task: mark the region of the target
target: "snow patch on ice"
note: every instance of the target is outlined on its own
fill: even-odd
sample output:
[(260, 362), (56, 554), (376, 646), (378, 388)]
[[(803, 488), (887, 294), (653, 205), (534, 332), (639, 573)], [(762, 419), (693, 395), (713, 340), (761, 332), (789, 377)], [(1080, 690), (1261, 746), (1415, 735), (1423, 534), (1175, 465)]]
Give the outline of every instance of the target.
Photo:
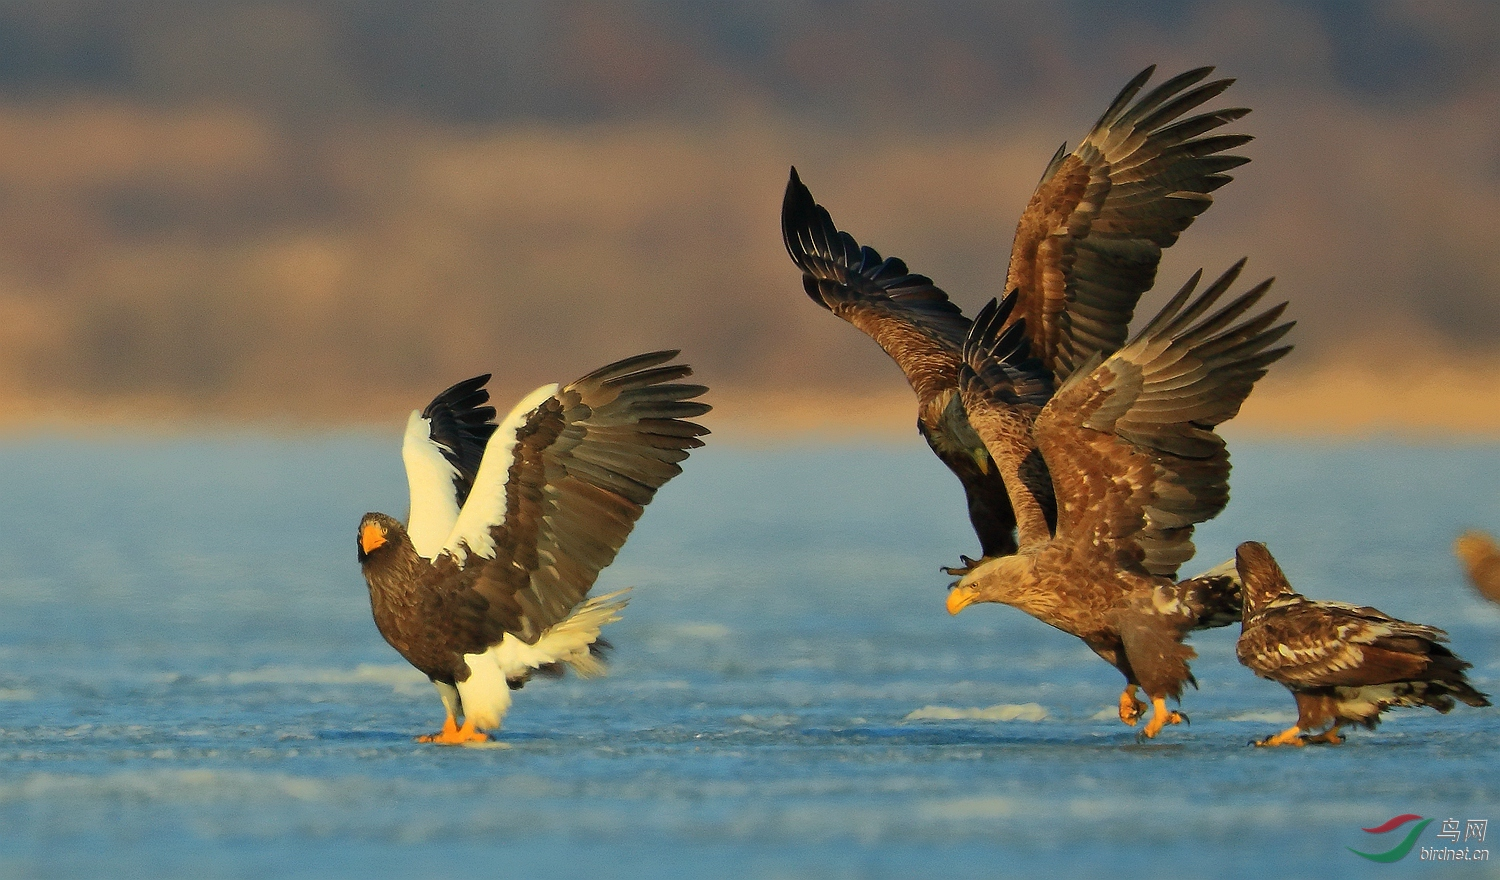
[(1261, 710), (1251, 710), (1228, 716), (1225, 720), (1233, 722), (1244, 722), (1267, 723), (1290, 725), (1296, 722), (1297, 712), (1287, 711)]
[(984, 708), (962, 707), (950, 707), (930, 705), (909, 713), (903, 720), (909, 721), (928, 720), (972, 720), (995, 721), (1021, 721), (1038, 722), (1044, 720), (1049, 716), (1047, 710), (1035, 702), (1022, 704), (999, 704)]

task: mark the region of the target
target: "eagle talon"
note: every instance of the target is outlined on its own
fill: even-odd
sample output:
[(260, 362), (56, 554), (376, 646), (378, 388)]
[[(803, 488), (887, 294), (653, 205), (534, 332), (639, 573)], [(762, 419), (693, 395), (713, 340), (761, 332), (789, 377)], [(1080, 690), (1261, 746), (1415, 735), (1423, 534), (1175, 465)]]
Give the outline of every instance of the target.
[(961, 553), (960, 558), (964, 565), (962, 568), (958, 567), (944, 566), (940, 569), (945, 573), (951, 576), (961, 577), (970, 573), (979, 565), (982, 560), (978, 560), (972, 559)]
[(476, 729), (471, 719), (466, 719), (462, 727), (457, 726), (454, 718), (450, 715), (445, 719), (444, 728), (438, 733), (416, 737), (416, 742), (444, 745), (461, 745), (469, 743), (486, 742), (490, 741), (489, 735)]
[(1186, 716), (1177, 711), (1166, 709), (1165, 697), (1153, 697), (1152, 702), (1152, 714), (1141, 734), (1146, 739), (1154, 738), (1165, 726), (1187, 722)]
[(1344, 743), (1345, 738), (1338, 731), (1338, 726), (1336, 725), (1323, 733), (1312, 735), (1305, 735), (1300, 738), (1303, 745), (1320, 744), (1336, 745)]
[(1127, 725), (1133, 727), (1137, 724), (1147, 708), (1147, 704), (1135, 697), (1136, 685), (1127, 685), (1119, 697), (1119, 716), (1121, 721)]
[(1300, 735), (1302, 729), (1298, 726), (1294, 726), (1277, 734), (1250, 743), (1257, 747), (1272, 747), (1286, 745), (1301, 747), (1307, 744), (1306, 738)]

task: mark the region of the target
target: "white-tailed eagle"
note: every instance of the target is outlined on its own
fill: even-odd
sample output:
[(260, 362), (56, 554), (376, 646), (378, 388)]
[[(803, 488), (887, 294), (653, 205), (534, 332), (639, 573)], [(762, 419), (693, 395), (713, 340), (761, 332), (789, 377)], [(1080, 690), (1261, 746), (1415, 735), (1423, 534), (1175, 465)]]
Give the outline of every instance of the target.
[[(1211, 193), (1232, 179), (1226, 172), (1249, 160), (1225, 152), (1248, 142), (1249, 136), (1215, 132), (1250, 111), (1235, 107), (1187, 115), (1229, 88), (1230, 78), (1204, 82), (1213, 68), (1189, 70), (1140, 95), (1155, 67), (1142, 71), (1125, 86), (1075, 150), (1058, 149), (1018, 222), (1004, 290), (1018, 293), (1010, 321), (1024, 326), (1030, 351), (1059, 384), (1094, 354), (1110, 355), (1124, 343), (1137, 300), (1153, 284), (1161, 254), (1212, 202)], [(911, 273), (900, 259), (886, 259), (835, 226), (827, 210), (817, 204), (793, 168), (782, 207), (783, 240), (794, 263), (802, 270), (804, 289), (814, 301), (868, 334), (898, 363), (918, 398), (918, 428), (932, 449), (964, 485), (971, 522), (986, 558), (1016, 551), (1015, 519), (1004, 484), (964, 409), (957, 386), (963, 346), (971, 322), (927, 276)], [(1042, 498), (1044, 510), (1052, 516), (1051, 498)]]
[(1442, 645), (1448, 634), (1437, 628), (1395, 619), (1373, 608), (1328, 601), (1315, 601), (1293, 591), (1281, 569), (1263, 543), (1245, 542), (1236, 551), (1244, 598), (1242, 633), (1237, 643), (1237, 658), (1258, 676), (1283, 684), (1293, 695), (1299, 712), (1296, 725), (1254, 743), (1259, 746), (1299, 745), (1343, 742), (1338, 730), (1349, 723), (1375, 728), (1383, 711), (1394, 706), (1429, 706), (1444, 714), (1454, 707), (1456, 699), (1474, 707), (1491, 705), (1467, 680), (1463, 671), (1471, 666)]
[[(1009, 320), (1017, 297), (985, 307), (969, 334), (960, 382), (964, 408), (1004, 480), (1018, 525), (1019, 551), (978, 563), (951, 589), (946, 607), (955, 614), (976, 601), (1008, 604), (1077, 637), (1127, 678), (1120, 700), (1120, 719), (1133, 726), (1145, 709), (1134, 696), (1139, 686), (1152, 702), (1152, 713), (1142, 733), (1148, 739), (1183, 716), (1166, 708), (1166, 698), (1179, 699), (1195, 652), (1181, 641), (1191, 629), (1230, 623), (1239, 611), (1236, 584), (1222, 572), (1177, 582), (1177, 567), (1192, 555), (1192, 527), (1218, 514), (1228, 502), (1229, 456), (1214, 427), (1235, 415), (1257, 379), (1290, 347), (1272, 347), (1293, 325), (1277, 323), (1286, 303), (1245, 318), (1271, 284), (1261, 283), (1210, 314), (1240, 272), (1239, 263), (1195, 297), (1198, 274), (1130, 342), (1106, 357), (1097, 351), (1052, 393), (1050, 371), (1031, 352), (1023, 320)], [(1056, 503), (1056, 528), (1050, 528), (1033, 487), (1044, 474)]]

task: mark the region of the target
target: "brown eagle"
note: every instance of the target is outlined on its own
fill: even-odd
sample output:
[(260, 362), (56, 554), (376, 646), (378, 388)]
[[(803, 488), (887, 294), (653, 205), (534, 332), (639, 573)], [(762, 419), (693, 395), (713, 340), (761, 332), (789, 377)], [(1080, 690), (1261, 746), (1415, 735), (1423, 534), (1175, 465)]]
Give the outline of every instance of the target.
[(1437, 628), (1395, 619), (1373, 608), (1311, 600), (1293, 591), (1279, 566), (1263, 544), (1249, 541), (1238, 546), (1236, 556), (1244, 594), (1242, 633), (1237, 644), (1237, 658), (1257, 675), (1284, 685), (1293, 694), (1299, 711), (1296, 725), (1255, 743), (1258, 747), (1342, 742), (1339, 728), (1352, 722), (1374, 729), (1383, 711), (1394, 706), (1429, 706), (1444, 714), (1453, 709), (1455, 698), (1477, 708), (1491, 703), (1467, 682), (1463, 671), (1471, 666), (1442, 645), (1448, 634)]
[[(1213, 68), (1197, 68), (1170, 79), (1136, 99), (1154, 71), (1152, 66), (1130, 80), (1071, 154), (1062, 146), (1051, 159), (1017, 226), (1004, 290), (1019, 294), (1010, 321), (1025, 328), (1030, 350), (1059, 383), (1097, 352), (1107, 356), (1123, 345), (1137, 300), (1152, 286), (1161, 254), (1212, 203), (1211, 192), (1233, 179), (1225, 173), (1249, 160), (1224, 153), (1249, 141), (1249, 136), (1209, 133), (1249, 112), (1241, 107), (1185, 116), (1224, 91), (1234, 80), (1203, 81)], [(838, 229), (792, 169), (781, 212), (784, 242), (794, 263), (802, 270), (805, 291), (817, 303), (870, 335), (900, 366), (918, 398), (918, 428), (930, 447), (963, 484), (972, 524), (986, 558), (1016, 551), (1015, 521), (1007, 493), (987, 450), (970, 424), (958, 392), (961, 351), (971, 322), (928, 277), (911, 273), (900, 259), (886, 259)], [(1041, 499), (1050, 518), (1052, 500)]]
[(367, 582), (375, 624), (386, 641), (435, 684), (447, 712), (443, 730), (420, 741), (454, 744), (486, 740), (483, 730), (498, 729), (511, 702), (510, 690), (521, 687), (534, 671), (558, 672), (564, 663), (582, 675), (602, 674), (600, 628), (616, 619), (626, 602), (622, 591), (586, 600), (599, 571), (611, 563), (656, 490), (674, 476), (707, 429), (687, 420), (711, 409), (696, 399), (706, 388), (676, 381), (692, 374), (689, 366), (672, 362), (677, 351), (660, 351), (618, 361), (563, 386), (545, 385), (523, 399), (497, 427), (482, 375), (451, 387), (409, 418), (403, 449), (412, 504), (407, 525), (381, 513), (366, 513), (358, 530), (358, 558)]
[(1470, 530), (1460, 535), (1454, 542), (1454, 552), (1464, 564), (1468, 578), (1477, 591), (1486, 598), (1500, 604), (1500, 548), (1491, 536), (1482, 531)]
[[(1261, 283), (1208, 315), (1237, 277), (1241, 262), (1194, 297), (1200, 276), (1196, 274), (1133, 340), (1106, 358), (1097, 352), (1050, 395), (1043, 389), (1050, 372), (1031, 354), (1022, 322), (1008, 322), (1017, 297), (985, 307), (969, 334), (961, 380), (963, 404), (1003, 478), (1016, 514), (1020, 544), (1017, 554), (982, 561), (953, 586), (946, 606), (954, 615), (975, 602), (997, 602), (1017, 608), (1080, 639), (1127, 678), (1119, 703), (1121, 720), (1134, 726), (1144, 708), (1134, 697), (1137, 686), (1150, 698), (1153, 712), (1142, 733), (1147, 739), (1183, 716), (1166, 708), (1166, 698), (1179, 699), (1194, 651), (1181, 642), (1189, 630), (1231, 622), (1239, 599), (1231, 578), (1221, 576), (1175, 581), (1179, 563), (1192, 556), (1192, 526), (1218, 514), (1228, 502), (1229, 457), (1214, 427), (1235, 415), (1257, 379), (1291, 347), (1271, 348), (1293, 325), (1277, 323), (1286, 303), (1240, 320), (1263, 296), (1271, 282)], [(1046, 472), (1056, 504), (1056, 528), (1050, 530), (1037, 496), (1027, 489)]]

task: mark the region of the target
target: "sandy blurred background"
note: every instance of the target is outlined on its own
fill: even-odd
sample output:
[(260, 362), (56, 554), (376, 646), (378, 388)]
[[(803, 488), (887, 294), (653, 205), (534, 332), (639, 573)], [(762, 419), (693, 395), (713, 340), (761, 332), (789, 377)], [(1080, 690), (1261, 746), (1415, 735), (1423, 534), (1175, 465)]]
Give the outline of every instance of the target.
[(935, 279), (970, 313), (1000, 289), (1015, 219), (1056, 145), (1076, 142), (1126, 79), (1151, 62), (1167, 74), (1206, 63), (1239, 80), (1222, 101), (1255, 109), (1232, 128), (1257, 136), (1243, 151), (1253, 159), (1165, 259), (1150, 310), (1201, 264), (1215, 273), (1241, 254), (1292, 303), (1297, 349), (1250, 398), (1240, 430), (1344, 435), (1378, 432), (1500, 437), (1500, 7), (1486, 3), (1141, 3), (1128, 15), (1112, 3), (870, 2), (270, 2), (0, 2), (0, 421), (12, 426), (228, 422), (393, 423), (450, 381), (491, 370), (501, 399), (649, 347), (680, 347), (714, 390), (716, 431), (751, 439), (793, 431), (912, 433), (913, 402), (897, 370), (866, 337), (809, 303), (779, 241), (779, 199), (792, 163), (845, 230)]

